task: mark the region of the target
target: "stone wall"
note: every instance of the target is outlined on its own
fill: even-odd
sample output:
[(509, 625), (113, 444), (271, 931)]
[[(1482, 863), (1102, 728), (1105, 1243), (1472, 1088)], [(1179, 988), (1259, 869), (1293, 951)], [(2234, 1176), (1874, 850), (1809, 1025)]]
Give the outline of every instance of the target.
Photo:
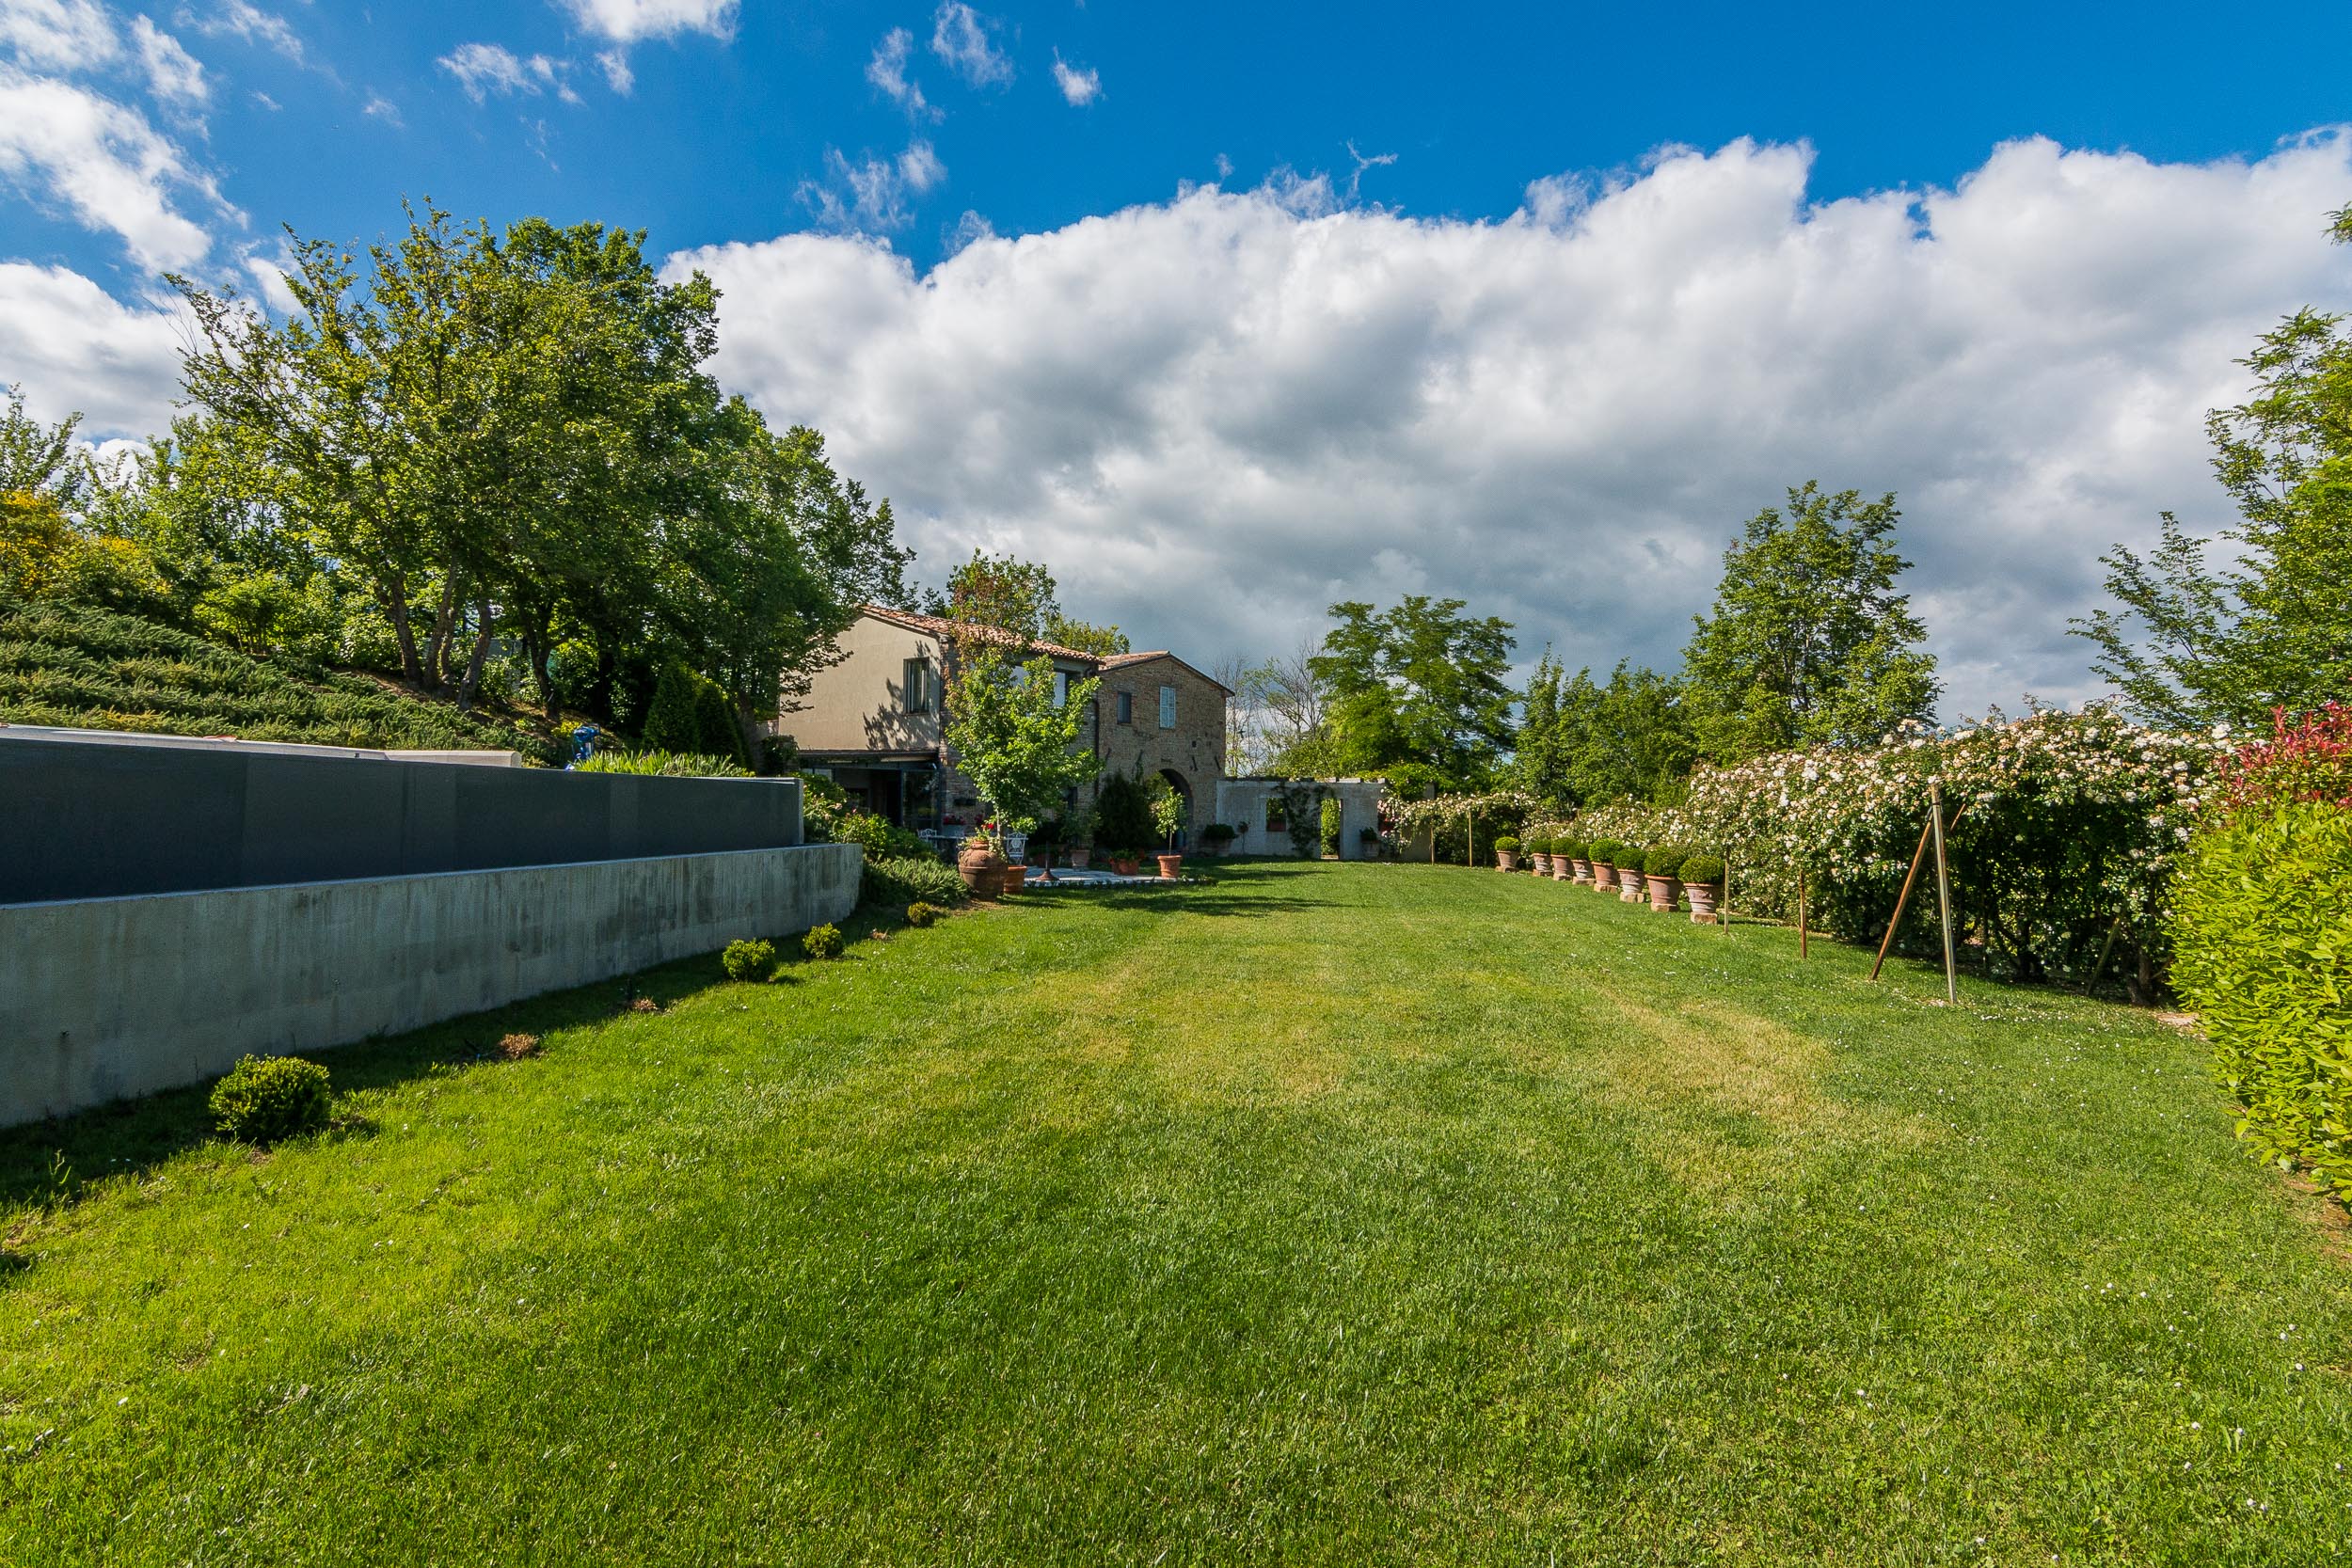
[[(1105, 771), (1148, 777), (1164, 771), (1178, 779), (1190, 805), (1187, 827), (1194, 835), (1210, 821), (1217, 820), (1216, 789), (1225, 769), (1226, 694), (1222, 687), (1170, 656), (1157, 654), (1113, 663), (1103, 671), (1097, 699), (1097, 743)], [(1161, 726), (1161, 689), (1173, 689), (1174, 724)], [(1129, 721), (1120, 721), (1121, 693), (1129, 699)]]

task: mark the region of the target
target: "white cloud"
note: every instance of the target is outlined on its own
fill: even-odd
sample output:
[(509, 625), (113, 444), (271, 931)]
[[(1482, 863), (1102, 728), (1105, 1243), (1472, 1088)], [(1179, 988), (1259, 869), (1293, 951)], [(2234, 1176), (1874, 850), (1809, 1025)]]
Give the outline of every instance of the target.
[(635, 77), (625, 52), (617, 48), (599, 52), (596, 56), (596, 62), (605, 73), (610, 87), (615, 94), (628, 96), (633, 89)]
[(179, 377), (180, 313), (174, 306), (122, 306), (88, 278), (63, 267), (43, 267), (22, 261), (0, 261), (0, 360), (8, 380), (22, 382), (30, 413), (52, 424), (79, 410), (87, 417), (81, 434), (97, 441), (110, 436), (139, 438), (167, 431)]
[(995, 24), (983, 17), (963, 0), (944, 0), (935, 13), (931, 50), (974, 87), (1009, 85), (1015, 74), (1011, 60), (993, 43), (989, 33)]
[(489, 96), (536, 96), (551, 87), (564, 102), (576, 103), (581, 101), (566, 81), (568, 64), (538, 54), (521, 57), (495, 43), (467, 42), (436, 62), (455, 78), (468, 96), (480, 104)]
[(136, 16), (132, 26), (134, 42), (151, 92), (159, 102), (190, 112), (199, 110), (210, 103), (211, 90), (202, 67), (172, 36), (160, 30), (147, 16)]
[(906, 69), (913, 46), (913, 35), (904, 27), (892, 29), (877, 47), (865, 71), (866, 80), (907, 111), (911, 118), (937, 120), (943, 118), (942, 112), (929, 103), (919, 86), (907, 75)]
[(917, 139), (898, 159), (898, 173), (908, 188), (917, 194), (927, 193), (944, 182), (947, 171), (930, 142)]
[(243, 218), (222, 199), (212, 177), (190, 163), (178, 146), (156, 130), (140, 112), (70, 82), (32, 76), (0, 64), (0, 178), (64, 206), (87, 228), (119, 234), (135, 261), (153, 269), (189, 266), (204, 258), (212, 243), (205, 229), (177, 209), (175, 192), (192, 190), (230, 217)]
[(405, 128), (405, 122), (398, 106), (377, 92), (370, 91), (362, 106), (362, 116), (381, 120), (395, 129)]
[(248, 0), (217, 0), (207, 14), (184, 7), (176, 13), (177, 23), (210, 37), (232, 36), (247, 43), (267, 47), (296, 65), (307, 64), (306, 47), (285, 18), (257, 7)]
[(1067, 103), (1074, 106), (1085, 106), (1096, 100), (1101, 94), (1100, 73), (1091, 68), (1081, 69), (1064, 62), (1057, 50), (1054, 56), (1053, 71), (1057, 84)]
[(944, 182), (947, 172), (930, 142), (917, 139), (894, 160), (868, 154), (854, 165), (837, 150), (827, 149), (825, 181), (803, 181), (795, 195), (810, 210), (819, 229), (862, 235), (880, 235), (905, 228), (913, 219), (907, 198), (927, 193)]
[(777, 420), (817, 423), (842, 465), (889, 498), (931, 571), (981, 544), (1049, 561), (1076, 611), (1203, 659), (1284, 649), (1337, 598), (1421, 584), (1516, 622), (1526, 659), (1552, 641), (1573, 666), (1629, 656), (1671, 669), (1742, 521), (1802, 480), (1900, 494), (1911, 585), (1951, 684), (1948, 711), (2097, 690), (2065, 619), (2099, 600), (2099, 552), (2152, 534), (2159, 508), (2210, 530), (2229, 517), (2206, 467), (2202, 412), (2243, 396), (2242, 356), (2262, 329), (2298, 305), (2352, 308), (2352, 254), (2321, 239), (2324, 215), (2352, 198), (2352, 135), (2290, 145), (2253, 164), (2168, 165), (2028, 141), (2003, 146), (1954, 189), (1811, 201), (1807, 149), (1736, 143), (1709, 155), (1677, 150), (1574, 200), (1572, 184), (1542, 184), (1510, 220), (1479, 224), (1301, 203), (1294, 188), (1190, 195), (1017, 239), (977, 237), (923, 276), (883, 245), (812, 233), (678, 254), (723, 289), (720, 375)]
[(737, 0), (563, 0), (563, 5), (580, 27), (595, 35), (624, 46), (644, 39), (672, 37), (684, 32), (699, 32), (724, 40), (732, 36), (739, 10)]
[(103, 8), (88, 0), (0, 0), (0, 44), (8, 45), (19, 62), (29, 69), (59, 71), (88, 70), (110, 63), (119, 54), (120, 40)]

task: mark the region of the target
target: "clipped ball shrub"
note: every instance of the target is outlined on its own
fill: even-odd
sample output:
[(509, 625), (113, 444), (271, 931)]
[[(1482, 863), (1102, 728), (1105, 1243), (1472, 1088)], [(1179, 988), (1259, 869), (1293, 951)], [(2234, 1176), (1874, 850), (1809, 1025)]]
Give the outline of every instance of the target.
[(913, 928), (928, 928), (943, 917), (946, 911), (930, 902), (916, 901), (908, 906), (905, 912), (906, 923)]
[(1517, 836), (1505, 834), (1495, 838), (1492, 847), (1497, 853), (1517, 853), (1522, 848), (1522, 840)]
[(1590, 860), (1597, 863), (1605, 863), (1613, 866), (1618, 863), (1618, 856), (1623, 847), (1617, 841), (1604, 838), (1592, 841), (1588, 847)]
[(1589, 860), (1589, 844), (1585, 841), (1574, 838), (1564, 838), (1556, 841), (1554, 854), (1564, 854), (1572, 860)]
[(1685, 884), (1695, 884), (1705, 887), (1721, 887), (1724, 867), (1722, 858), (1710, 854), (1697, 853), (1689, 856), (1683, 860), (1677, 875)]
[(841, 933), (834, 924), (827, 923), (817, 926), (805, 933), (803, 940), (803, 950), (809, 958), (817, 960), (828, 960), (837, 958), (845, 949)]
[(1676, 878), (1691, 852), (1684, 847), (1662, 847), (1649, 849), (1643, 858), (1642, 867), (1645, 875), (1663, 878)]
[(269, 1143), (326, 1125), (330, 1112), (330, 1074), (325, 1066), (293, 1056), (262, 1057), (246, 1055), (215, 1084), (208, 1102), (216, 1128), (228, 1136), (249, 1143)]
[(761, 982), (771, 977), (776, 967), (776, 953), (772, 942), (760, 939), (732, 941), (721, 954), (722, 966), (728, 978), (739, 982)]
[(2352, 1196), (2352, 1078), (2344, 1066), (2352, 1056), (2352, 812), (2329, 803), (2299, 800), (2201, 833), (2189, 847), (2171, 898), (2172, 983), (2197, 1014), (2213, 1049), (2215, 1074), (2244, 1110), (2240, 1132), (2261, 1157), (2284, 1166), (2300, 1165), (2337, 1196)]

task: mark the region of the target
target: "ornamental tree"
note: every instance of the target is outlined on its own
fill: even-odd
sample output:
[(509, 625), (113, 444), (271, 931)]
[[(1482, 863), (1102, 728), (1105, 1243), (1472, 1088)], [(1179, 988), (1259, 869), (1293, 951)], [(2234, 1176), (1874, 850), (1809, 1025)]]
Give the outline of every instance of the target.
[(1057, 702), (1053, 663), (1041, 657), (1015, 666), (988, 645), (976, 644), (965, 651), (965, 665), (948, 690), (946, 738), (956, 754), (956, 764), (993, 808), (1002, 828), (1025, 830), (1058, 805), (1066, 792), (1094, 779), (1102, 761), (1080, 741), (1080, 721), (1100, 683), (1093, 679), (1072, 683)]

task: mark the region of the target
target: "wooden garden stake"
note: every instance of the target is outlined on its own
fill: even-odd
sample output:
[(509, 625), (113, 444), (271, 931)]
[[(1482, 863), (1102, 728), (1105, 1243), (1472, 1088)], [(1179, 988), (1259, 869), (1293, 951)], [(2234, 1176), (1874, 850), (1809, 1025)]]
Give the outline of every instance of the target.
[(1898, 898), (1898, 902), (1880, 947), (1869, 978), (1872, 982), (1878, 978), (1928, 847), (1931, 834), (1934, 832), (1941, 816), (1938, 813), (1922, 831), (1918, 845)]
[(1947, 988), (1947, 1005), (1957, 1006), (1955, 958), (1944, 823), (1941, 808), (1940, 779), (1930, 778), (1931, 808), (1936, 855), (1940, 914)]
[(1731, 903), (1732, 863), (1729, 856), (1724, 856), (1724, 863), (1722, 905), (1720, 912), (1720, 921), (1727, 935), (1731, 926)]
[(1800, 959), (1804, 960), (1808, 956), (1808, 929), (1806, 887), (1804, 872), (1801, 863), (1798, 872), (1798, 906), (1800, 939)]

